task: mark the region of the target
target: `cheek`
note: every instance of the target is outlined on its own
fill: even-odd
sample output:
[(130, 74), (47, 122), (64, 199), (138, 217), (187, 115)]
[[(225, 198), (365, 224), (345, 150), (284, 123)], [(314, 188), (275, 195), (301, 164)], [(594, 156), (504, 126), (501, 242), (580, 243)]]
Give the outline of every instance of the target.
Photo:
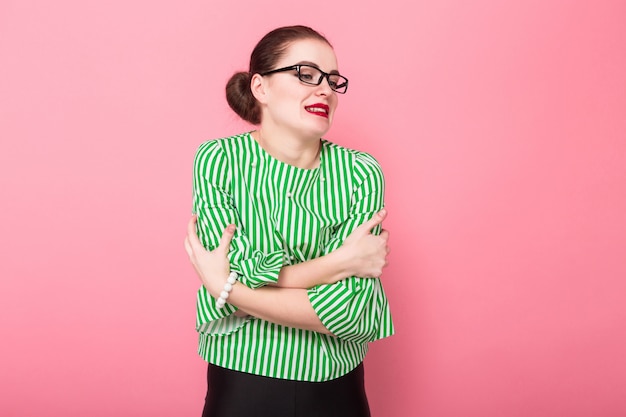
[(339, 104), (339, 102), (336, 96), (330, 102), (331, 109), (333, 114), (337, 109)]

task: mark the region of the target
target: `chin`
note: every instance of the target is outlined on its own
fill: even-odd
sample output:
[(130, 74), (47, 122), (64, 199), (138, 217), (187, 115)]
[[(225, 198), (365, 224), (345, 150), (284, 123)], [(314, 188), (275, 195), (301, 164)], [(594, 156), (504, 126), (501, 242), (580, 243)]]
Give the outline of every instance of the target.
[(325, 136), (325, 135), (329, 130), (329, 128), (321, 130), (311, 130), (310, 132), (310, 136), (317, 138), (321, 138)]
[(324, 136), (330, 129), (332, 124), (329, 120), (324, 120), (322, 124), (318, 122), (315, 126), (310, 126), (309, 130), (313, 136), (314, 135), (320, 137)]

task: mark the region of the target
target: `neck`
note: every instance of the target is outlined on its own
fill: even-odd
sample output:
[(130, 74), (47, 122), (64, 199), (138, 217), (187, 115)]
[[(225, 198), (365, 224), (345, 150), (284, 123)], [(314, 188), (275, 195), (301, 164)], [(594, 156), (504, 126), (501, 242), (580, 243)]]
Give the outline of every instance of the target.
[(262, 125), (258, 130), (252, 133), (255, 140), (273, 157), (280, 161), (299, 168), (308, 169), (316, 168), (319, 164), (320, 142), (320, 138), (310, 138), (298, 137), (288, 133), (279, 130), (269, 129)]

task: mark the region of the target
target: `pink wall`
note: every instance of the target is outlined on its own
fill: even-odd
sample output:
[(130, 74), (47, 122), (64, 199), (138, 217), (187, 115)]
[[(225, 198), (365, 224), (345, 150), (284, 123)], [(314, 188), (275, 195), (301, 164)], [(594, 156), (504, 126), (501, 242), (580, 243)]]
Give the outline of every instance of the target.
[(226, 106), (222, 87), (232, 71), (244, 68), (252, 46), (266, 31), (281, 24), (305, 23), (327, 34), (336, 46), (342, 71), (351, 78), (351, 90), (341, 101), (338, 119), (328, 139), (374, 153), (386, 171), (393, 250), (384, 278), (395, 318), (398, 335), (373, 345), (367, 361), (368, 390), (375, 417), (621, 416), (626, 414), (626, 261), (626, 53), (626, 4), (622, 1), (501, 1), (341, 2), (320, 5), (304, 14), (298, 1), (255, 2), (163, 1), (5, 0), (0, 4), (0, 182), (2, 215), (0, 219), (0, 416), (197, 416), (202, 403), (205, 366), (195, 353), (194, 300), (197, 283), (181, 245), (191, 206), (191, 166), (194, 149), (202, 141), (245, 129)]

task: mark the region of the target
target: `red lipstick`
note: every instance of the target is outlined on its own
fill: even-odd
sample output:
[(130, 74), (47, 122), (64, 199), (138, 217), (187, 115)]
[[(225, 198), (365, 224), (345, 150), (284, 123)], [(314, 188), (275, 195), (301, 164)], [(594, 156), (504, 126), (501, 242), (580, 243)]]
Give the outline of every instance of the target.
[(319, 116), (327, 118), (329, 117), (329, 106), (325, 104), (321, 103), (316, 103), (314, 104), (309, 106), (305, 106), (305, 110), (310, 113)]

